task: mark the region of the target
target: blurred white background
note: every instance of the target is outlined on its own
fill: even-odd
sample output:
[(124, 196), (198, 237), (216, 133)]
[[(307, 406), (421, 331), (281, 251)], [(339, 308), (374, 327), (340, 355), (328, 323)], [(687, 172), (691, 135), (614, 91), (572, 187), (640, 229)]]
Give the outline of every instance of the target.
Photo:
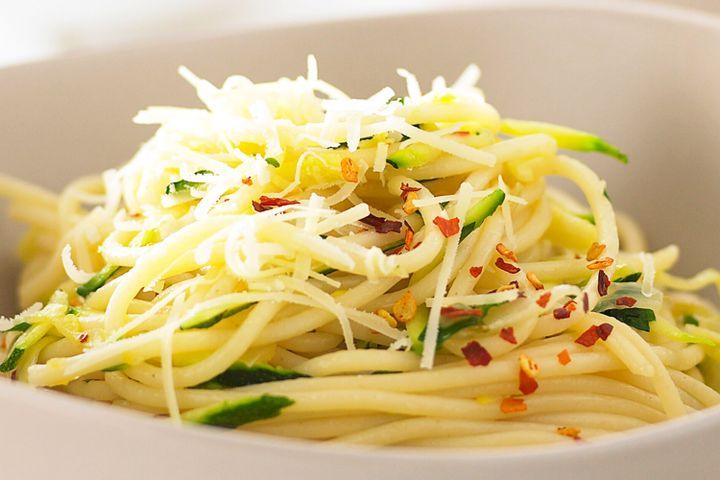
[[(0, 0), (0, 66), (36, 60), (59, 54), (146, 41), (162, 41), (176, 37), (211, 35), (238, 29), (255, 28), (273, 24), (284, 24), (432, 9), (442, 9), (457, 5), (484, 2), (502, 3), (502, 0), (66, 0)], [(643, 0), (649, 2), (671, 4), (720, 13), (720, 0)], [(596, 0), (602, 2), (618, 0)]]

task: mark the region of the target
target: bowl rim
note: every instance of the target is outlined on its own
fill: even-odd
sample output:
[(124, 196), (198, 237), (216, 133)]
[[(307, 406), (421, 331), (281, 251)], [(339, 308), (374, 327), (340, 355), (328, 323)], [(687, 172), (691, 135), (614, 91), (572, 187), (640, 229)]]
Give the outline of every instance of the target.
[[(591, 442), (579, 442), (571, 448), (566, 444), (485, 449), (435, 449), (414, 447), (366, 449), (351, 445), (334, 444), (265, 435), (246, 431), (228, 431), (206, 426), (183, 425), (183, 435), (207, 442), (230, 442), (239, 446), (273, 449), (302, 454), (328, 454), (336, 457), (387, 460), (408, 460), (432, 463), (452, 461), (476, 464), (503, 463), (514, 460), (535, 461), (560, 461), (570, 456), (595, 456), (621, 453), (632, 447), (653, 448), (666, 443), (720, 428), (720, 405), (685, 416), (626, 431), (609, 434)], [(598, 12), (629, 17), (639, 17), (682, 24), (720, 32), (720, 13), (707, 12), (683, 6), (649, 3), (639, 0), (484, 0), (481, 4), (470, 0), (456, 0), (424, 6), (412, 11), (398, 11), (387, 14), (367, 12), (351, 19), (328, 19), (310, 20), (299, 23), (253, 26), (214, 34), (195, 34), (180, 40), (168, 38), (114, 46), (108, 48), (79, 50), (48, 58), (13, 64), (0, 68), (0, 75), (8, 72), (66, 62), (70, 60), (89, 60), (112, 53), (133, 53), (143, 49), (158, 49), (190, 43), (218, 41), (252, 33), (315, 28), (325, 25), (348, 25), (366, 22), (370, 19), (408, 18), (468, 12), (538, 10), (574, 12)], [(177, 426), (168, 421), (162, 421), (131, 411), (29, 386), (0, 381), (0, 402), (10, 405), (16, 403), (51, 413), (62, 410), (64, 416), (92, 417), (104, 423), (116, 420), (125, 427), (135, 425), (171, 435), (177, 433)]]

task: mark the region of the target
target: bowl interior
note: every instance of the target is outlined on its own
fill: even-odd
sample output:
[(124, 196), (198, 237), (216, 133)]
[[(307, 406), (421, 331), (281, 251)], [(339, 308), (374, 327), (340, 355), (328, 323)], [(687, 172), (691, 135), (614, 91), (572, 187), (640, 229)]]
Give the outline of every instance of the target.
[[(481, 83), (488, 99), (504, 116), (552, 121), (596, 132), (628, 151), (632, 160), (627, 168), (609, 159), (583, 156), (606, 180), (615, 206), (634, 215), (647, 231), (653, 248), (676, 242), (683, 252), (678, 271), (684, 273), (719, 264), (713, 254), (720, 220), (714, 209), (720, 199), (718, 153), (720, 149), (720, 90), (715, 79), (720, 78), (720, 20), (677, 10), (629, 5), (599, 6), (582, 2), (509, 2), (459, 11), (440, 11), (409, 16), (380, 18), (254, 32), (79, 56), (0, 70), (0, 153), (2, 171), (55, 188), (76, 177), (125, 162), (154, 129), (130, 124), (135, 111), (150, 104), (197, 105), (193, 92), (175, 72), (181, 63), (214, 82), (219, 82), (236, 72), (260, 81), (303, 74), (306, 54), (312, 51), (319, 59), (321, 76), (354, 94), (369, 95), (388, 83), (401, 92), (405, 87), (393, 72), (399, 65), (416, 73), (426, 88), (435, 74), (454, 79), (470, 61), (480, 65), (484, 73)], [(0, 313), (11, 313), (15, 309), (12, 297), (14, 274), (0, 277)], [(0, 260), (6, 272), (14, 272), (13, 241), (0, 242)], [(342, 469), (342, 462), (332, 462), (326, 470), (308, 467), (325, 479), (332, 472), (344, 472), (344, 477), (362, 477)], [(3, 221), (1, 228), (6, 239), (15, 237), (19, 227)], [(702, 424), (720, 427), (720, 415), (715, 412)], [(429, 478), (443, 469), (418, 470), (416, 478)], [(160, 442), (178, 442), (152, 429)], [(698, 470), (684, 460), (682, 474)], [(555, 471), (553, 478), (564, 478), (567, 466)], [(639, 458), (652, 453), (650, 449), (638, 447)], [(672, 439), (659, 433), (652, 442)], [(13, 418), (0, 408), (0, 418)], [(616, 469), (609, 461), (605, 474)], [(628, 471), (617, 469), (623, 479)]]

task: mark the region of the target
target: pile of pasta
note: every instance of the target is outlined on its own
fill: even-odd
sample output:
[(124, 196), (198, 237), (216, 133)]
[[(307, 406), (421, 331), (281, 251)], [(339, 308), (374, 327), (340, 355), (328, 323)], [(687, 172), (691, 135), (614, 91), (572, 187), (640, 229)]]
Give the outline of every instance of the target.
[[(668, 273), (680, 253), (675, 245), (649, 253), (643, 234), (630, 218), (615, 212), (604, 182), (589, 167), (560, 151), (594, 151), (628, 162), (623, 152), (591, 133), (545, 123), (502, 118), (477, 87), (479, 68), (470, 65), (451, 86), (439, 76), (424, 95), (415, 76), (400, 69), (408, 94), (399, 96), (388, 86), (368, 98), (353, 98), (317, 77), (317, 65), (311, 55), (306, 76), (257, 84), (241, 76), (228, 77), (221, 89), (181, 67), (180, 72), (196, 90), (205, 108), (152, 107), (137, 114), (136, 123), (161, 125), (154, 136), (122, 167), (75, 180), (59, 196), (16, 179), (0, 176), (0, 194), (9, 197), (11, 217), (30, 226), (19, 248), (24, 265), (18, 291), (22, 314), (0, 321), (6, 354), (0, 370), (11, 379), (188, 423), (196, 423), (290, 437), (357, 444), (435, 447), (491, 447), (583, 441), (689, 414), (719, 404), (720, 319), (715, 308), (692, 292), (720, 282), (714, 269), (685, 280)], [(547, 185), (547, 176), (562, 177), (576, 186), (583, 200)]]

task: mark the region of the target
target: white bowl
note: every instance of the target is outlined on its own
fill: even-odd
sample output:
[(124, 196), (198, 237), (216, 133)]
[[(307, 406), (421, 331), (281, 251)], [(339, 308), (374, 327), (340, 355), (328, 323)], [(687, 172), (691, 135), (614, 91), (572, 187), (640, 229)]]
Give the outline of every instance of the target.
[[(591, 157), (588, 161), (608, 179), (610, 193), (616, 205), (635, 214), (648, 230), (654, 247), (676, 242), (685, 249), (680, 271), (688, 272), (716, 262), (715, 248), (720, 222), (714, 208), (720, 202), (720, 158), (720, 19), (679, 9), (615, 2), (505, 1), (456, 10), (248, 32), (228, 36), (91, 54), (0, 70), (0, 158), (2, 171), (56, 188), (77, 176), (124, 162), (152, 131), (129, 123), (134, 112), (148, 104), (195, 104), (193, 93), (175, 73), (180, 63), (217, 82), (237, 71), (262, 80), (303, 73), (306, 53), (318, 55), (322, 76), (358, 94), (370, 94), (390, 80), (398, 88), (402, 83), (393, 77), (396, 65), (410, 68), (427, 83), (435, 74), (456, 75), (470, 61), (481, 65), (485, 73), (482, 84), (489, 99), (506, 116), (552, 120), (601, 133), (631, 153), (630, 167)], [(165, 422), (57, 394), (0, 381), (0, 470), (2, 478), (249, 478), (278, 479), (290, 476), (315, 479), (404, 478), (566, 479), (575, 478), (708, 478), (715, 469), (717, 442), (720, 438), (720, 410), (716, 409), (591, 444), (491, 452), (435, 452), (392, 449), (373, 451), (339, 448), (202, 428), (177, 429)], [(18, 228), (3, 221), (0, 260), (8, 273), (15, 270), (10, 241)], [(11, 314), (14, 274), (0, 278), (0, 310)]]

